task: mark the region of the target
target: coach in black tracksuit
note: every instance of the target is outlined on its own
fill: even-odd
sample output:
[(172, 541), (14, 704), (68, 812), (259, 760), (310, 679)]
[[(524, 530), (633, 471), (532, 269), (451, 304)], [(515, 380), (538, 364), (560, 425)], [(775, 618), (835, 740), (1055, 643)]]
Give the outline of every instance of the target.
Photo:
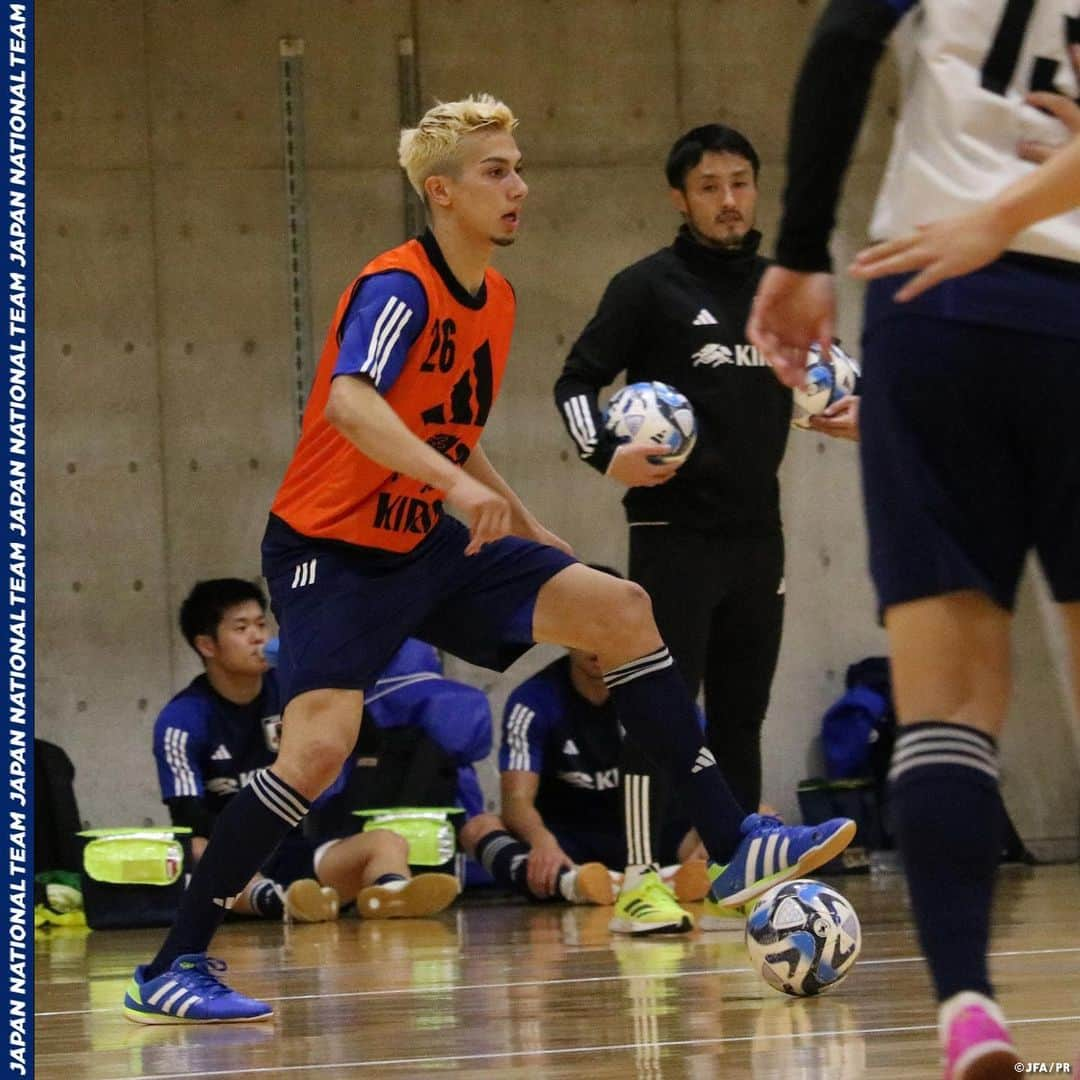
[[(786, 446), (792, 407), (790, 391), (781, 386), (744, 334), (751, 303), (768, 261), (757, 253), (762, 234), (753, 229), (759, 160), (750, 142), (738, 132), (719, 124), (688, 131), (671, 149), (666, 169), (673, 202), (685, 220), (673, 244), (624, 269), (612, 279), (596, 312), (573, 347), (554, 389), (560, 413), (584, 461), (629, 487), (624, 502), (630, 527), (629, 575), (650, 593), (660, 631), (693, 692), (704, 682), (709, 745), (734, 792), (748, 812), (757, 810), (761, 794), (760, 734), (778, 654), (784, 606), (783, 550), (777, 473)], [(597, 393), (625, 370), (627, 382), (656, 379), (676, 387), (692, 402), (698, 421), (698, 443), (684, 464), (650, 464), (648, 448), (621, 446), (603, 428)], [(832, 434), (853, 436), (854, 408), (845, 404), (838, 416), (814, 425)], [(629, 837), (642, 861), (652, 861), (647, 838)], [(641, 772), (642, 762), (626, 759), (623, 772)], [(650, 807), (654, 823), (661, 808)]]

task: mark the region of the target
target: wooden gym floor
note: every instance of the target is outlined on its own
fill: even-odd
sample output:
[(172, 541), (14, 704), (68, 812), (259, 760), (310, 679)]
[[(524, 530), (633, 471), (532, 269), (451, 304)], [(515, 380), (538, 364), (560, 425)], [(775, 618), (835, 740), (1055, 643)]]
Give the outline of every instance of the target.
[[(726, 932), (632, 941), (607, 934), (608, 909), (470, 900), (431, 920), (367, 922), (348, 917), (333, 925), (288, 927), (264, 923), (232, 923), (218, 935), (213, 952), (227, 959), (235, 986), (274, 1005), (277, 1014), (270, 1023), (196, 1027), (144, 1027), (125, 1020), (118, 1008), (132, 967), (155, 951), (161, 931), (49, 932), (37, 946), (36, 1075), (41, 1080), (165, 1077), (325, 1078), (455, 1076), (635, 1078), (742, 1078), (794, 1080), (939, 1077), (928, 983), (907, 919), (901, 878), (888, 874), (834, 880), (860, 913), (864, 932), (862, 955), (843, 986), (817, 999), (792, 1000), (768, 988), (747, 966), (742, 936)], [(1005, 870), (998, 893), (992, 971), (1021, 1052), (1030, 1062), (1069, 1062), (1076, 1073), (1080, 1045), (1080, 866)]]

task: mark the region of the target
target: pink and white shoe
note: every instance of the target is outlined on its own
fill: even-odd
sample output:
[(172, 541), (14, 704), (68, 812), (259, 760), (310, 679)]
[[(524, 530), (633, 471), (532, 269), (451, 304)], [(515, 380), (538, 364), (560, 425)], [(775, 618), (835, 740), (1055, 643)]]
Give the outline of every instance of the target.
[(976, 992), (966, 991), (954, 995), (942, 1003), (939, 1013), (939, 1028), (945, 1063), (945, 1080), (1005, 1080), (1016, 1075), (1016, 1065), (1022, 1061), (1006, 1028), (1004, 1014), (994, 1000)]

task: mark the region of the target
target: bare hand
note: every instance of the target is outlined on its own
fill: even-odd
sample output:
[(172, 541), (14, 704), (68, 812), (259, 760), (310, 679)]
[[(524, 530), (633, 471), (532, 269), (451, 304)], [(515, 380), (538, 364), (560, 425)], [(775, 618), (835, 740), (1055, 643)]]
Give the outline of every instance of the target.
[(944, 280), (972, 272), (995, 260), (1011, 240), (1013, 232), (999, 221), (993, 208), (988, 205), (970, 213), (919, 226), (915, 233), (871, 246), (857, 255), (849, 270), (852, 277), (867, 280), (915, 270), (921, 270), (895, 293), (893, 298), (898, 304), (911, 300)]
[[(1051, 113), (1058, 118), (1069, 132), (1074, 134), (1080, 132), (1080, 104), (1061, 94), (1045, 92), (1031, 92), (1026, 97), (1027, 103)], [(1017, 151), (1020, 157), (1029, 161), (1040, 163), (1048, 159), (1058, 152), (1066, 143), (1053, 145), (1033, 140), (1025, 140), (1018, 144)], [(1080, 45), (1072, 45), (1069, 50), (1079, 79), (1080, 77)]]
[(512, 530), (512, 518), (510, 506), (506, 499), (461, 470), (456, 480), (446, 491), (447, 498), (464, 516), (470, 531), (470, 541), (465, 550), (465, 555), (474, 555), (486, 544), (509, 535)]
[(791, 387), (801, 386), (805, 380), (806, 354), (811, 344), (818, 343), (824, 357), (830, 354), (835, 320), (835, 299), (832, 275), (827, 273), (805, 273), (774, 266), (766, 271), (758, 287), (747, 328), (748, 339), (763, 355), (782, 384)]
[(822, 413), (809, 418), (810, 427), (814, 430), (833, 437), (859, 441), (859, 414), (860, 398), (855, 395), (847, 395), (826, 408)]
[[(995, 206), (988, 204), (974, 211), (920, 226), (911, 234), (871, 246), (858, 254), (849, 269), (850, 275), (863, 281), (905, 272), (920, 271), (895, 293), (894, 300), (900, 303), (911, 300), (941, 282), (979, 269), (1000, 257), (1016, 233), (1015, 226), (1001, 219)], [(1070, 133), (1080, 132), (1080, 106), (1060, 93), (1032, 92), (1026, 101), (1055, 115)], [(1068, 144), (1054, 146), (1029, 140), (1018, 144), (1018, 156), (1034, 162), (1044, 162)], [(1080, 47), (1070, 46), (1075, 67), (1080, 63)]]
[(648, 459), (658, 457), (658, 447), (627, 443), (619, 446), (616, 450), (605, 474), (629, 487), (641, 487), (656, 486), (667, 482), (673, 477), (686, 459), (670, 459), (654, 463)]
[(570, 868), (573, 864), (569, 857), (557, 846), (533, 848), (528, 857), (527, 866), (527, 881), (530, 892), (537, 896), (548, 897), (555, 893), (560, 871), (563, 867)]

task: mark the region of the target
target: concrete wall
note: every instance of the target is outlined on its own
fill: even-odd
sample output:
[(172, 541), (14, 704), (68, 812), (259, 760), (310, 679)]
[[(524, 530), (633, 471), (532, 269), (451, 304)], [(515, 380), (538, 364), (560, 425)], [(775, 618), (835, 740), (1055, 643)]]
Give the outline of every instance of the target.
[[(397, 38), (410, 33), (417, 43), (422, 104), (489, 88), (516, 108), (532, 191), (522, 241), (498, 260), (519, 290), (520, 316), (511, 371), (485, 441), (490, 456), (544, 520), (590, 558), (625, 565), (625, 532), (615, 487), (575, 460), (549, 398), (554, 374), (612, 272), (669, 240), (677, 223), (666, 199), (661, 164), (672, 139), (689, 126), (718, 118), (744, 129), (763, 154), (761, 224), (768, 242), (775, 225), (788, 94), (817, 5), (795, 0), (509, 0), (494, 10), (479, 0), (41, 0), (38, 14), (39, 354), (39, 733), (64, 745), (75, 760), (83, 814), (96, 825), (163, 819), (149, 756), (155, 710), (198, 669), (174, 626), (178, 602), (197, 577), (258, 573), (258, 537), (293, 440), (278, 40), (303, 37), (312, 291), (316, 349), (340, 289), (369, 257), (402, 239), (402, 188), (394, 162), (398, 123)], [(885, 648), (866, 577), (854, 448), (795, 433), (783, 474), (789, 557), (787, 632), (767, 724), (766, 793), (771, 802), (794, 814), (794, 783), (820, 768), (814, 738), (821, 711), (839, 692), (847, 663)], [(1006, 792), (1027, 837), (1076, 839), (1075, 756), (1048, 636), (1034, 594), (1025, 594), (1017, 627), (1024, 667), (1017, 711), (1038, 722), (1038, 741), (1014, 732), (1006, 741)], [(859, 247), (887, 146), (897, 91), (890, 71), (878, 87), (850, 179), (836, 247), (841, 261)], [(515, 678), (538, 666), (547, 652), (500, 678), (450, 662), (450, 670), (490, 689), (497, 709)], [(859, 290), (843, 284), (844, 337), (857, 342)]]

